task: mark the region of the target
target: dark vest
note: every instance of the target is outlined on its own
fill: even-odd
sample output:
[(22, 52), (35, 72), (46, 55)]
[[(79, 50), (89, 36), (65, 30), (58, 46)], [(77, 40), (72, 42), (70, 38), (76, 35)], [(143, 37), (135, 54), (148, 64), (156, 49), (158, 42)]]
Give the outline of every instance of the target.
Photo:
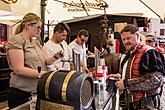
[[(145, 52), (152, 48), (152, 47), (146, 45), (140, 44), (137, 46), (136, 52), (135, 50), (135, 55), (134, 55), (128, 59), (128, 64), (126, 70), (126, 74), (125, 78), (131, 80), (129, 79), (139, 78), (140, 75), (139, 70), (140, 63), (141, 59)], [(128, 94), (127, 95), (127, 101), (130, 102), (134, 102), (142, 99), (146, 97), (148, 95), (144, 92), (146, 91), (141, 90), (137, 90), (137, 91), (132, 92)], [(128, 81), (128, 85), (127, 85), (128, 87), (132, 85), (131, 84), (130, 85)]]

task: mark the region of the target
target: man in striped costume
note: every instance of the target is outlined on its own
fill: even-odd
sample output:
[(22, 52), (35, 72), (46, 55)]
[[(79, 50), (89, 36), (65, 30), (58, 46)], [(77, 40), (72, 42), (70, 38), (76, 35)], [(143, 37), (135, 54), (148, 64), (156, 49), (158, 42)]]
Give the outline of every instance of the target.
[[(160, 97), (159, 93), (160, 93), (161, 86), (163, 83), (163, 76), (165, 73), (165, 66), (164, 68), (165, 60), (163, 54), (157, 51), (153, 48), (143, 43), (145, 42), (140, 42), (139, 37), (138, 30), (136, 26), (129, 24), (122, 29), (121, 34), (121, 38), (126, 50), (126, 53), (122, 55), (121, 59), (120, 68), (121, 79), (118, 79), (115, 84), (116, 86), (120, 91), (120, 107), (124, 110), (159, 110), (160, 108)], [(109, 75), (115, 77), (114, 73), (113, 75)]]

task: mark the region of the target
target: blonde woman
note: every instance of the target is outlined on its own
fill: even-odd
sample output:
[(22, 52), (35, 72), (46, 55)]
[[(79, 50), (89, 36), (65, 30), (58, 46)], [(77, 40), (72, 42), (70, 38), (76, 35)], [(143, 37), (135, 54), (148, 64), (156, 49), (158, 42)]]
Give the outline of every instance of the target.
[(40, 44), (38, 40), (36, 40), (39, 36), (41, 31), (42, 21), (39, 16), (33, 13), (27, 13), (23, 18), (21, 22), (17, 27), (15, 33), (15, 35), (11, 37), (7, 46), (7, 52), (9, 60), (9, 62), (13, 70), (11, 74), (10, 85), (8, 96), (8, 104), (10, 109), (20, 105), (28, 101), (30, 96), (31, 96), (31, 92), (36, 91), (37, 85), (40, 76), (41, 77), (46, 71), (46, 65), (52, 64), (58, 57), (62, 57), (60, 52), (55, 53), (54, 56), (48, 58), (44, 53)]

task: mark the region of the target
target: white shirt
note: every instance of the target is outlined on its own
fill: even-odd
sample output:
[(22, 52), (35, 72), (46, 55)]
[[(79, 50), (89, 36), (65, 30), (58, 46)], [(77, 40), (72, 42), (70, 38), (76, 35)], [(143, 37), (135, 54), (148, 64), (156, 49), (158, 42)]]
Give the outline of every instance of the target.
[(83, 46), (81, 46), (76, 43), (76, 39), (73, 41), (68, 45), (72, 48), (70, 49), (75, 49), (79, 54), (80, 52), (80, 60), (83, 61), (84, 65), (88, 66), (87, 65), (87, 61), (86, 52), (86, 47), (84, 42)]
[(62, 62), (64, 61), (68, 61), (72, 59), (72, 55), (71, 51), (72, 53), (71, 49), (65, 41), (63, 41), (60, 43), (54, 43), (53, 41), (49, 40), (43, 47), (44, 52), (49, 56), (47, 57), (51, 57), (52, 56), (59, 51), (62, 50), (64, 51), (64, 57), (61, 58), (56, 61), (51, 65), (49, 65), (47, 66), (49, 71), (56, 70), (70, 70), (70, 63), (68, 62)]

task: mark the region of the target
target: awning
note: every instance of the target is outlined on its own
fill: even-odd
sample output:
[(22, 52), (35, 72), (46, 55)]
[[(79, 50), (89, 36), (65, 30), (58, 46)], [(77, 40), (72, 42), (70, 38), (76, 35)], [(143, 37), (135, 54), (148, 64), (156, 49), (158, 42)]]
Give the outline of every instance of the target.
[(40, 6), (40, 1), (42, 0), (17, 0), (17, 2), (15, 3), (10, 4), (11, 8), (11, 11), (15, 13), (22, 14), (20, 15), (25, 15), (25, 14), (30, 12), (34, 13), (38, 15), (40, 15), (41, 10), (40, 12), (41, 7)]
[(147, 7), (151, 9), (158, 17), (159, 15), (161, 19), (164, 19), (165, 17), (165, 7), (164, 9), (165, 5), (165, 0), (138, 0), (140, 1)]
[(17, 21), (22, 19), (23, 15), (19, 14), (16, 14), (12, 12), (0, 10), (0, 23), (10, 25), (14, 25)]
[(17, 20), (0, 20), (0, 23), (10, 25), (15, 25), (17, 22)]
[[(107, 14), (128, 13), (142, 13), (141, 17), (155, 18), (159, 18), (157, 15), (142, 3), (139, 0), (48, 0), (48, 2), (46, 8), (46, 21), (49, 20), (54, 20), (58, 22), (65, 20), (72, 19), (76, 17), (78, 17), (87, 16), (87, 15), (86, 11), (83, 11), (82, 4), (83, 3), (85, 8), (87, 11), (89, 15), (102, 14), (104, 14), (104, 10), (99, 10), (97, 6), (102, 6), (98, 3), (101, 1), (102, 1), (108, 5), (108, 8), (106, 8), (106, 12)], [(160, 4), (162, 5), (164, 4), (161, 4), (161, 0), (159, 0), (158, 0), (159, 2), (156, 0), (144, 0), (147, 1), (153, 1), (157, 2), (156, 4)], [(160, 7), (158, 8), (162, 8), (165, 6)], [(165, 0), (162, 0), (163, 2), (164, 1), (165, 3)], [(81, 1), (83, 2), (81, 3), (80, 1)], [(94, 6), (95, 4), (95, 8)]]
[(9, 11), (10, 13), (11, 9), (10, 5), (5, 3), (1, 0), (0, 3), (0, 10), (7, 11)]
[(8, 0), (0, 0), (0, 23), (12, 25), (15, 24), (16, 21), (21, 20), (23, 16), (27, 13), (31, 12), (36, 14), (39, 15), (40, 15), (40, 0), (17, 0), (16, 3), (12, 3), (12, 0), (8, 1), (10, 0), (6, 1)]
[[(65, 20), (61, 22), (68, 23), (77, 22), (85, 20), (93, 19), (94, 18), (103, 17), (104, 14), (94, 14), (96, 15), (91, 15), (83, 17), (73, 18), (75, 19)], [(116, 16), (114, 15), (119, 16), (131, 16), (138, 17), (144, 15), (141, 13), (119, 13), (115, 14), (107, 14), (107, 16)]]

